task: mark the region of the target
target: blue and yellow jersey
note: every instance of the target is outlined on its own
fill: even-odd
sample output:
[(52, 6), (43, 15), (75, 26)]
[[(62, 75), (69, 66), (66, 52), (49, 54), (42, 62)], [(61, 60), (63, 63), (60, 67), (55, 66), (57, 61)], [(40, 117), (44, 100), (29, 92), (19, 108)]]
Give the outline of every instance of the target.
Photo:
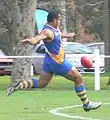
[(65, 57), (63, 45), (62, 46), (60, 31), (56, 29), (51, 26), (47, 25), (45, 25), (43, 29), (44, 31), (44, 29), (48, 29), (52, 31), (54, 36), (53, 40), (49, 41), (51, 42), (47, 42), (44, 40), (45, 47), (46, 45), (47, 52), (52, 59), (53, 60), (59, 64), (61, 64), (64, 60)]

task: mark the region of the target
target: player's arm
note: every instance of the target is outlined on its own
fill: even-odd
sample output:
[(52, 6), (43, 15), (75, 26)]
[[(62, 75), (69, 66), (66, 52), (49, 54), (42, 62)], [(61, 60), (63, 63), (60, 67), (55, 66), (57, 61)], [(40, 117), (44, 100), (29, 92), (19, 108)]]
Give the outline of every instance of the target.
[(61, 32), (61, 37), (64, 38), (72, 38), (76, 35), (73, 31), (73, 33), (67, 33)]
[(44, 30), (39, 34), (32, 38), (28, 39), (21, 40), (21, 43), (30, 44), (34, 45), (38, 43), (40, 42), (38, 41), (45, 40), (52, 40), (53, 39), (53, 35), (51, 31), (47, 29), (45, 30)]
[(77, 35), (75, 34), (77, 33), (72, 32), (74, 33), (67, 33), (62, 31), (58, 25), (57, 31), (58, 30), (60, 32), (61, 38), (72, 38)]

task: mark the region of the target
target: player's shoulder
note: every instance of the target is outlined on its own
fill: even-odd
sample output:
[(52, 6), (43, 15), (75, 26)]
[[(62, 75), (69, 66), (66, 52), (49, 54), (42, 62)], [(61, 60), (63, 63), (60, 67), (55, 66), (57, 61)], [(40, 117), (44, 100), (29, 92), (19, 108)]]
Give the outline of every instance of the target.
[(46, 28), (47, 29), (42, 30), (40, 34), (43, 35), (48, 36), (49, 40), (50, 38), (53, 39), (53, 35), (54, 36), (52, 31), (50, 29)]
[(40, 33), (40, 35), (47, 36), (48, 39), (51, 40), (52, 40), (54, 36), (51, 30), (50, 30), (46, 28), (47, 29), (42, 30)]
[(47, 28), (45, 29), (43, 29), (40, 33), (40, 34), (44, 33), (43, 34), (47, 35), (53, 32), (49, 29)]

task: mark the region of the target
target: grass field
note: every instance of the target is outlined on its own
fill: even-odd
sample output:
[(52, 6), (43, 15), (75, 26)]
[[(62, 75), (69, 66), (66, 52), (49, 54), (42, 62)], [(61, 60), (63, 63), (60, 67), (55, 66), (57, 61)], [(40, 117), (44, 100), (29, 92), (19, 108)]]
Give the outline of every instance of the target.
[[(45, 88), (43, 89), (36, 89), (24, 91), (18, 91), (14, 93), (10, 96), (6, 96), (5, 91), (10, 81), (10, 77), (6, 76), (1, 76), (0, 79), (0, 120), (57, 120), (67, 120), (71, 119), (76, 120), (110, 120), (110, 113), (109, 115), (110, 107), (110, 87), (107, 83), (109, 78), (110, 73), (106, 73), (101, 75), (101, 90), (99, 91), (94, 91), (94, 75), (84, 75), (84, 82), (85, 82), (88, 94), (90, 100), (97, 101), (102, 101), (102, 105), (99, 109), (94, 111), (84, 112), (81, 106), (75, 106), (77, 105), (81, 105), (81, 103), (79, 99), (74, 91), (74, 85), (69, 81), (68, 81), (61, 77), (54, 77), (50, 84)], [(52, 113), (48, 112), (53, 109)]]

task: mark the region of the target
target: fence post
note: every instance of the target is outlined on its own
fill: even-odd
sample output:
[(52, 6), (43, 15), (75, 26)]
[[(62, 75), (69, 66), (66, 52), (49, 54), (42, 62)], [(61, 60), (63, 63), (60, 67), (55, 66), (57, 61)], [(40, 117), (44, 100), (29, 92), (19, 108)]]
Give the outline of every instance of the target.
[(31, 65), (31, 76), (35, 75), (34, 74), (33, 65)]
[(95, 69), (95, 90), (100, 90), (100, 59), (99, 50), (97, 49), (96, 48), (94, 52), (95, 56), (95, 67), (94, 65)]

